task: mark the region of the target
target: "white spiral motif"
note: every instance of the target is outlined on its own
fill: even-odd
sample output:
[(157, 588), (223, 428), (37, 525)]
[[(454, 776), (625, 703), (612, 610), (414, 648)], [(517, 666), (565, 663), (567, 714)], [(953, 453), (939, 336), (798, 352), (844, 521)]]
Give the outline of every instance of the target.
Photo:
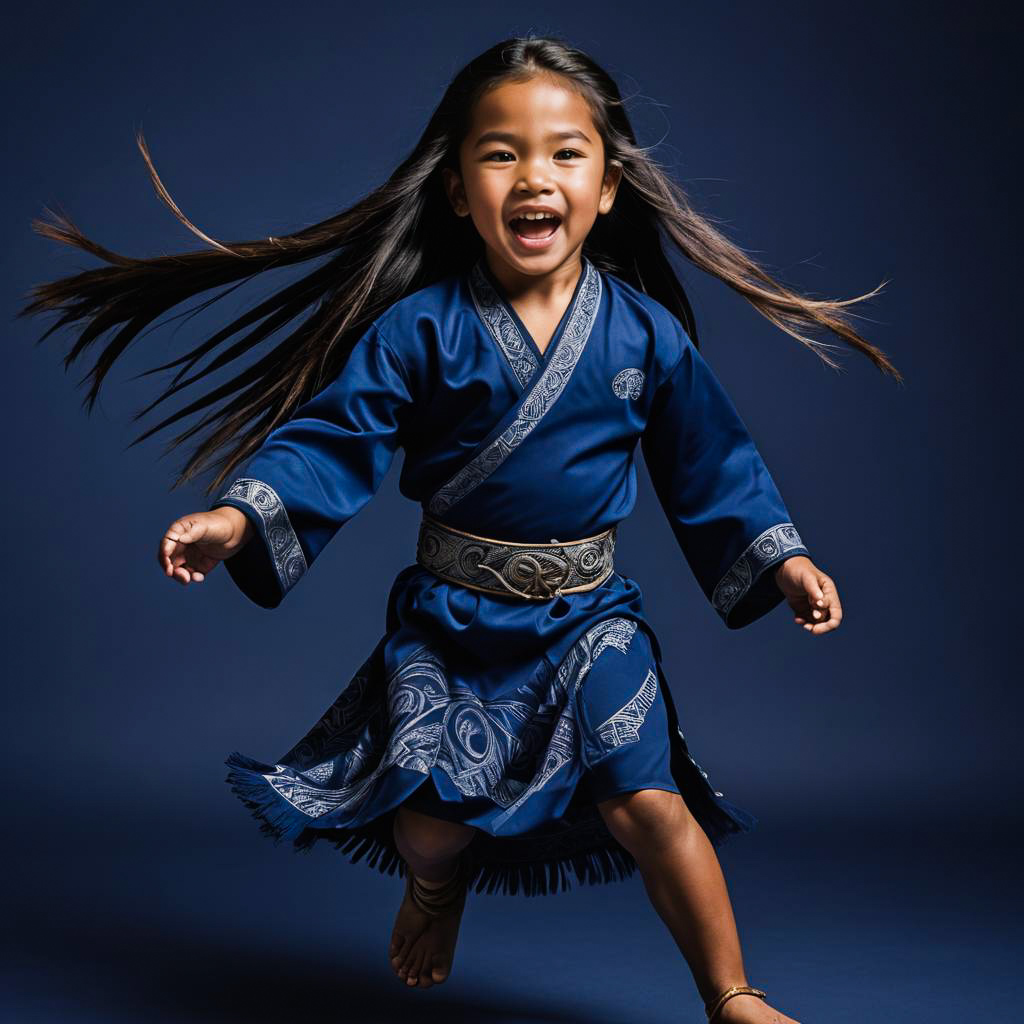
[(723, 618), (727, 619), (731, 611), (744, 597), (765, 570), (784, 556), (807, 551), (794, 525), (788, 522), (772, 525), (747, 546), (715, 586), (711, 600), (713, 606)]
[(296, 532), (289, 519), (284, 503), (270, 483), (253, 478), (242, 477), (235, 480), (211, 507), (221, 504), (228, 504), (241, 510), (250, 509), (256, 513), (262, 526), (262, 539), (273, 562), (282, 594), (286, 594), (298, 581), (307, 570), (308, 565)]
[(644, 371), (636, 367), (628, 367), (618, 372), (612, 382), (612, 391), (619, 399), (636, 399), (640, 397), (645, 377)]

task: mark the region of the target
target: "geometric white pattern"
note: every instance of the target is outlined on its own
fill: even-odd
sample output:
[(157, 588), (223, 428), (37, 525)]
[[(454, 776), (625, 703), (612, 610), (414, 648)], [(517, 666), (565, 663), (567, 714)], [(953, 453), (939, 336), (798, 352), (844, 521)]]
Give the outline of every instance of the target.
[(645, 375), (640, 368), (630, 367), (619, 371), (613, 379), (612, 384), (613, 393), (622, 400), (640, 398)]
[(647, 713), (656, 701), (658, 675), (653, 669), (649, 669), (646, 678), (633, 698), (598, 727), (597, 732), (601, 740), (610, 747), (614, 748), (626, 743), (638, 742), (639, 738), (638, 731), (644, 722)]

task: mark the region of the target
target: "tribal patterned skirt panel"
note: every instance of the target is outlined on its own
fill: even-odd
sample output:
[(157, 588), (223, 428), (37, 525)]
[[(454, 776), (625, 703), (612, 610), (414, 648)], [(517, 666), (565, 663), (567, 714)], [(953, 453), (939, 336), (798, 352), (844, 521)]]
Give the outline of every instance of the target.
[(614, 572), (599, 588), (540, 602), (487, 594), (443, 579), (415, 564), (399, 573), (388, 599), (386, 631), (369, 657), (309, 732), (284, 755), (267, 764), (236, 752), (228, 758), (228, 783), (260, 821), (263, 832), (306, 851), (321, 838), (386, 873), (406, 871), (391, 834), (398, 805), (478, 828), (467, 850), (471, 887), (480, 892), (544, 894), (569, 888), (572, 875), (582, 885), (631, 876), (636, 863), (605, 827), (596, 804), (613, 795), (647, 787), (679, 792), (713, 843), (752, 828), (757, 820), (715, 791), (687, 748), (663, 673), (657, 641), (644, 615), (636, 583)]

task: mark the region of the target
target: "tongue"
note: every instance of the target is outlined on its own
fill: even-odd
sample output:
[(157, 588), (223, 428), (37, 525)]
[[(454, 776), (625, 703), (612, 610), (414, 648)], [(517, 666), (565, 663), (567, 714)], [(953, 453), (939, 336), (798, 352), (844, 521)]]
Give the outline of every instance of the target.
[(532, 220), (517, 218), (512, 223), (513, 228), (517, 234), (529, 238), (542, 238), (550, 236), (557, 228), (558, 222), (550, 219)]

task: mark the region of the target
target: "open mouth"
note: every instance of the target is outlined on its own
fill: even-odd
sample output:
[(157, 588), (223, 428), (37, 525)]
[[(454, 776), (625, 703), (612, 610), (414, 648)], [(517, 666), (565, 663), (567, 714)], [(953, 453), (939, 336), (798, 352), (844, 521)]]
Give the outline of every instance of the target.
[(509, 223), (509, 227), (513, 235), (525, 246), (532, 248), (541, 247), (549, 243), (553, 239), (561, 224), (561, 218), (552, 214), (544, 214), (540, 216), (523, 216), (512, 219)]

